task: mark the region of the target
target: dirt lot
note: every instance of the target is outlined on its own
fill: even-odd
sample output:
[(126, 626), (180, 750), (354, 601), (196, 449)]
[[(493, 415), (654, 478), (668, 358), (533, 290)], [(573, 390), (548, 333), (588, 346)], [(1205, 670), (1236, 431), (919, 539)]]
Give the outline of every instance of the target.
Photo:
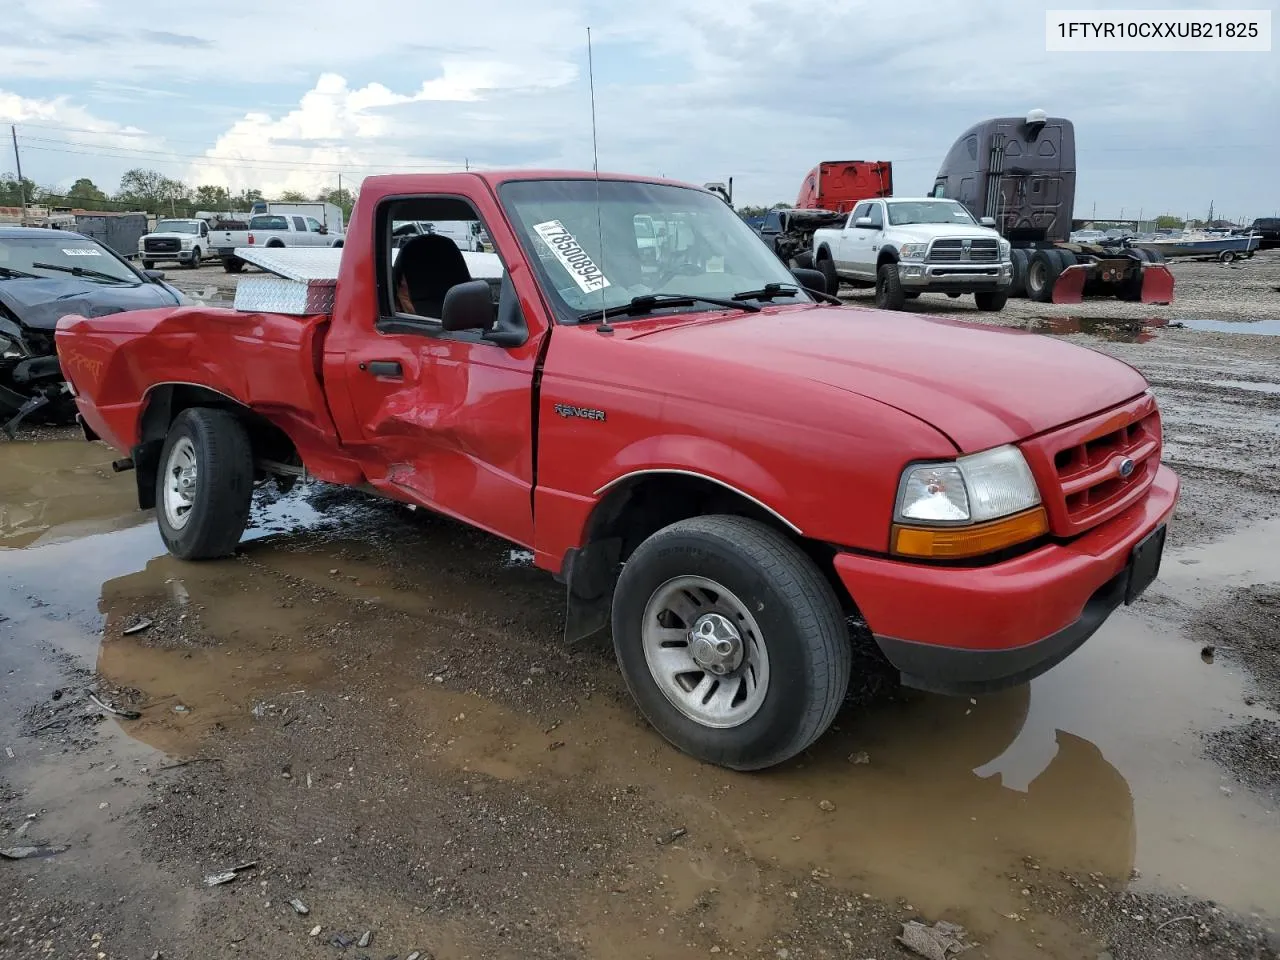
[[(1067, 309), (1018, 302), (996, 318), (1102, 349), (1138, 366), (1154, 384), (1165, 414), (1166, 458), (1183, 476), (1184, 491), (1160, 582), (1064, 663), (1027, 687), (969, 702), (893, 690), (869, 706), (848, 708), (810, 754), (773, 772), (743, 776), (692, 762), (667, 746), (637, 717), (605, 644), (563, 645), (560, 588), (503, 543), (418, 511), (317, 485), (259, 495), (251, 532), (237, 558), (193, 566), (165, 556), (150, 516), (133, 509), (133, 477), (110, 471), (111, 451), (52, 429), (0, 448), (0, 848), (39, 846), (37, 857), (0, 863), (0, 956), (91, 958), (463, 958), (908, 957), (893, 938), (908, 919), (955, 921), (976, 945), (964, 957), (1139, 958), (1275, 957), (1280, 946), (1280, 724), (1280, 364), (1279, 255), (1236, 266), (1177, 264), (1178, 303), (1166, 309), (1102, 302)], [(198, 294), (228, 279), (219, 269), (169, 273)], [(913, 309), (978, 318), (967, 302), (925, 296)], [(230, 883), (205, 887), (202, 878), (248, 864)], [(100, 702), (140, 717), (107, 715)]]

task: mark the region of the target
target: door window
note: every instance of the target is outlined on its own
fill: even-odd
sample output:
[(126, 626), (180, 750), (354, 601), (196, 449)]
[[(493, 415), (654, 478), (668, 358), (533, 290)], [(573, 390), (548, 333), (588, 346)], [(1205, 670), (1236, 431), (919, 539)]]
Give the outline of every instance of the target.
[(444, 331), (441, 324), (445, 297), (454, 286), (476, 280), (485, 280), (489, 286), (499, 324), (505, 328), (512, 323), (525, 325), (519, 304), (505, 266), (497, 253), (473, 252), (469, 239), (485, 226), (470, 202), (456, 197), (423, 196), (384, 201), (377, 214), (380, 316), (378, 329), (388, 333), (415, 333), (427, 336), (480, 341), (482, 330)]
[(871, 220), (871, 225), (873, 229), (883, 229), (883, 209), (881, 204), (877, 203), (869, 204), (869, 213), (867, 214)]
[(308, 216), (305, 221), (309, 232), (320, 233), (321, 225), (316, 219)]
[(858, 219), (869, 215), (869, 211), (870, 203), (863, 202), (856, 205), (850, 216), (847, 226), (851, 228), (855, 227), (856, 222)]
[(292, 219), (295, 230), (302, 232), (306, 232), (307, 228), (304, 218), (300, 216), (294, 216)]

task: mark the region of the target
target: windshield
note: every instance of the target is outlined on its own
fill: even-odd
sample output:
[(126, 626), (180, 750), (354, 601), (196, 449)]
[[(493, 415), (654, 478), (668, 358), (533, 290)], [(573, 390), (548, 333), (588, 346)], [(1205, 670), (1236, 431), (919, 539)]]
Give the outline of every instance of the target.
[(888, 203), (889, 221), (891, 225), (926, 224), (952, 224), (975, 225), (976, 221), (960, 203), (954, 201), (932, 200), (930, 201), (905, 201)]
[[(537, 267), (542, 282), (563, 318), (575, 320), (588, 313), (628, 304), (633, 298), (655, 294), (678, 294), (725, 299), (775, 283), (795, 289), (796, 279), (751, 229), (718, 197), (695, 189), (633, 181), (543, 180), (506, 182), (499, 190), (527, 255)], [(659, 309), (706, 310), (705, 303)], [(792, 302), (810, 302), (804, 292), (798, 292)]]
[[(139, 284), (142, 280), (129, 266), (92, 240), (69, 233), (63, 237), (0, 238), (0, 275), (7, 269), (45, 277), (67, 277), (72, 269), (79, 268), (83, 271), (104, 274), (115, 279)], [(33, 266), (38, 263), (49, 264), (64, 270)]]
[(162, 220), (157, 223), (154, 233), (184, 233), (195, 234), (199, 232), (198, 224), (190, 221), (174, 220)]

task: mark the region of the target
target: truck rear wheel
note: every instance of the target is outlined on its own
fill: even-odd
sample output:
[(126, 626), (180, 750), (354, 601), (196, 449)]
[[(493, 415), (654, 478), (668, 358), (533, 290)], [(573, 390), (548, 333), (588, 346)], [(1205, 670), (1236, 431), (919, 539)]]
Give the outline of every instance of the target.
[(881, 309), (892, 310), (900, 310), (904, 307), (906, 298), (900, 282), (897, 263), (887, 263), (878, 267), (875, 298), (876, 306)]
[(241, 423), (228, 411), (193, 406), (181, 412), (171, 425), (161, 453), (156, 486), (156, 515), (162, 539), (170, 553), (184, 560), (212, 559), (233, 553), (247, 524), (254, 482), (254, 465), (250, 440)]
[(830, 725), (848, 689), (852, 650), (839, 600), (819, 569), (797, 546), (770, 527), (748, 518), (718, 515), (693, 518), (668, 526), (642, 543), (624, 565), (613, 599), (612, 623), (615, 652), (625, 681), (642, 714), (668, 742), (698, 759), (738, 770), (757, 770), (783, 762), (810, 746)]
[(1026, 291), (1029, 298), (1037, 302), (1048, 302), (1052, 301), (1053, 285), (1063, 268), (1057, 249), (1037, 250), (1029, 256), (1026, 279)]
[(245, 265), (243, 261), (235, 257), (229, 257), (222, 260), (224, 271), (230, 273), (239, 273), (243, 271)]
[(825, 292), (833, 296), (838, 294), (840, 284), (840, 280), (833, 260), (829, 258), (822, 258), (817, 261), (817, 269), (823, 274), (825, 282)]

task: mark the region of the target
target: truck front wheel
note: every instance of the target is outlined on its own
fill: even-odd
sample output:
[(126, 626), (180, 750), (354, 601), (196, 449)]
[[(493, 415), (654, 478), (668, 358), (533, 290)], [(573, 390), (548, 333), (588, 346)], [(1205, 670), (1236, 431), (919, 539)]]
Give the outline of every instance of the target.
[(212, 559), (232, 554), (247, 524), (253, 488), (254, 470), (251, 442), (241, 423), (228, 411), (197, 407), (184, 410), (173, 422), (162, 448), (156, 485), (156, 514), (162, 539), (170, 553), (184, 560)]
[(142, 260), (142, 265), (144, 270), (150, 270), (154, 269), (155, 265), (155, 260)]
[(906, 300), (899, 276), (897, 263), (886, 263), (878, 268), (875, 297), (876, 306), (881, 309), (892, 310), (902, 310)]
[(809, 747), (831, 724), (848, 688), (852, 649), (840, 605), (834, 591), (813, 562), (792, 542), (761, 522), (734, 516), (704, 516), (672, 524), (643, 542), (625, 563), (613, 597), (612, 624), (615, 652), (627, 686), (644, 716), (671, 744), (701, 760), (739, 770), (757, 770), (780, 763)]
[(1052, 301), (1054, 283), (1064, 267), (1055, 250), (1036, 250), (1028, 260), (1026, 279), (1026, 290), (1028, 297), (1034, 301), (1044, 303)]
[(1009, 295), (1007, 291), (984, 291), (974, 293), (977, 310), (985, 312), (999, 312), (1005, 307)]

